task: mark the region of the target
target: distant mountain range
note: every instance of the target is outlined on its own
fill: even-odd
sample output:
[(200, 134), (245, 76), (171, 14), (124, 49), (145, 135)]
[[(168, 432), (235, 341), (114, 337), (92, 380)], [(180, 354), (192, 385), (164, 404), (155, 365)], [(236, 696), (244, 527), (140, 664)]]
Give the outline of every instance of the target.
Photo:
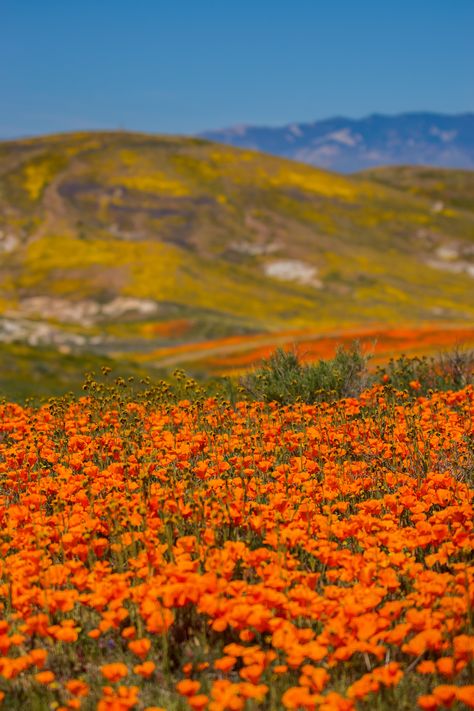
[(205, 132), (199, 135), (205, 138), (237, 147), (253, 149), (339, 172), (348, 173), (379, 166), (396, 165), (427, 165), (439, 167), (474, 169), (474, 113), (451, 115), (421, 112), (389, 116), (376, 114), (360, 119), (337, 117), (310, 123), (295, 123), (280, 127), (236, 126), (230, 128)]

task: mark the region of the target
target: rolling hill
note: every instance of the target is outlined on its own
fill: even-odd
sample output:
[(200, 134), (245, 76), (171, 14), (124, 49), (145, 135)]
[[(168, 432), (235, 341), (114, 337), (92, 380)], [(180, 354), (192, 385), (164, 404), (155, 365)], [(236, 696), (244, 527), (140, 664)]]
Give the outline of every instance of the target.
[(238, 147), (258, 150), (340, 172), (353, 172), (382, 165), (414, 164), (466, 169), (474, 169), (474, 114), (470, 113), (455, 115), (421, 112), (391, 116), (376, 114), (360, 119), (338, 117), (307, 123), (294, 123), (279, 127), (241, 126), (205, 132), (202, 136), (209, 139)]
[(166, 349), (218, 339), (241, 339), (296, 330), (315, 334), (359, 327), (402, 324), (473, 325), (474, 229), (473, 173), (409, 168), (376, 170), (349, 178), (275, 157), (216, 144), (200, 139), (109, 132), (70, 134), (0, 143), (0, 343), (52, 348), (60, 353), (82, 353), (158, 362)]

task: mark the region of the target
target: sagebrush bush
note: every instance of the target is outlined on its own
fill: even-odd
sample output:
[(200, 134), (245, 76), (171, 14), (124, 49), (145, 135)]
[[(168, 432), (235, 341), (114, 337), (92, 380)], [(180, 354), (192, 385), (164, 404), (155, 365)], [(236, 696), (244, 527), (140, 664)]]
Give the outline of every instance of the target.
[(386, 367), (377, 369), (378, 378), (384, 382), (388, 382), (397, 390), (413, 390), (419, 394), (426, 395), (431, 390), (459, 390), (474, 382), (474, 351), (456, 348), (451, 351), (434, 356), (410, 357), (403, 355), (391, 359)]
[(301, 362), (296, 352), (277, 349), (268, 359), (264, 359), (257, 368), (242, 379), (241, 383), (248, 398), (261, 401), (288, 404), (300, 401), (310, 404), (322, 401), (331, 401), (347, 397), (357, 397), (366, 388), (376, 383), (385, 383), (395, 390), (407, 392), (414, 396), (427, 395), (430, 391), (443, 390), (459, 390), (474, 382), (474, 351), (464, 350), (460, 348), (435, 356), (410, 357), (403, 355), (391, 359), (385, 367), (379, 366), (374, 373), (368, 369), (370, 357), (362, 352), (359, 344), (355, 342), (350, 348), (338, 347), (334, 358), (306, 364)]
[(358, 343), (354, 343), (349, 349), (338, 347), (334, 359), (317, 361), (316, 363), (302, 364), (295, 352), (278, 349), (255, 370), (242, 380), (243, 387), (252, 398), (268, 402), (273, 401), (283, 404), (289, 404), (299, 401), (311, 404), (319, 401), (339, 399), (345, 397), (358, 396), (369, 383), (368, 356), (363, 354)]

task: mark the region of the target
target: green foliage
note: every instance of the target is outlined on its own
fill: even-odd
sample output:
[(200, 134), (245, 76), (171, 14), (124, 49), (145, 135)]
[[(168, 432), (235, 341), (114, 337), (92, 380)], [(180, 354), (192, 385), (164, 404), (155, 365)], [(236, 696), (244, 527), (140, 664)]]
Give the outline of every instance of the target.
[(283, 404), (289, 404), (299, 401), (311, 403), (355, 396), (361, 393), (369, 382), (368, 357), (363, 354), (358, 343), (349, 348), (339, 347), (334, 358), (330, 360), (323, 360), (310, 364), (301, 363), (296, 353), (278, 349), (267, 359), (263, 361), (261, 366), (243, 380), (243, 385), (248, 393), (256, 399), (269, 402), (273, 401)]
[[(130, 360), (119, 360), (91, 354), (64, 354), (48, 348), (31, 347), (19, 344), (0, 344), (0, 397), (22, 402), (29, 398), (43, 399), (72, 392), (116, 390), (118, 381), (122, 396), (129, 400), (135, 399), (156, 402), (204, 399), (209, 397), (233, 403), (242, 398), (288, 404), (298, 401), (312, 403), (356, 396), (364, 389), (375, 384), (384, 384), (388, 387), (415, 396), (428, 394), (430, 390), (458, 390), (474, 382), (474, 351), (458, 349), (431, 357), (409, 357), (405, 355), (392, 359), (385, 365), (369, 371), (369, 357), (362, 353), (358, 344), (354, 343), (349, 349), (339, 348), (333, 359), (303, 365), (295, 352), (278, 349), (256, 369), (240, 380), (228, 377), (208, 377), (199, 372), (176, 370), (172, 374), (148, 364), (137, 364)], [(91, 373), (84, 382), (84, 373)]]
[(472, 211), (473, 207), (474, 181), (474, 172), (466, 170), (453, 170), (420, 166), (391, 166), (363, 171), (360, 175), (366, 179), (425, 198), (435, 201), (440, 200), (448, 207)]
[(156, 379), (158, 371), (140, 366), (130, 361), (116, 361), (104, 356), (92, 354), (65, 354), (51, 348), (30, 346), (22, 344), (8, 344), (0, 343), (0, 400), (4, 399), (21, 402), (31, 398), (43, 400), (55, 396), (62, 396), (70, 392), (77, 395), (82, 393), (85, 372), (99, 372), (105, 368), (113, 371), (127, 380), (132, 377), (138, 382), (152, 373)]
[(309, 364), (302, 363), (295, 352), (278, 349), (255, 370), (241, 381), (248, 396), (252, 399), (283, 404), (289, 404), (301, 401), (309, 404), (321, 401), (330, 401), (347, 397), (356, 397), (366, 388), (376, 384), (384, 384), (396, 391), (408, 393), (413, 396), (426, 395), (433, 390), (459, 390), (474, 382), (474, 351), (458, 349), (431, 357), (408, 357), (404, 355), (391, 359), (385, 367), (379, 366), (374, 373), (368, 370), (369, 357), (362, 353), (357, 342), (349, 348), (339, 347), (334, 358)]
[(456, 348), (449, 352), (430, 357), (425, 356), (409, 358), (405, 355), (391, 359), (386, 367), (379, 367), (377, 375), (382, 381), (388, 383), (397, 390), (413, 392), (419, 395), (426, 395), (431, 390), (458, 390), (474, 382), (474, 351)]

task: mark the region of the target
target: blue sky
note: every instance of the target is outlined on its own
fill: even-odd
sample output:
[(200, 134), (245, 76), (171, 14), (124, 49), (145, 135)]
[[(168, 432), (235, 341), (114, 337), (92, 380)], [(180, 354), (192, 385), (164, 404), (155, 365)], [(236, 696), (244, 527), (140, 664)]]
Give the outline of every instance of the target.
[(450, 113), (474, 111), (474, 0), (225, 0), (0, 0), (0, 138), (90, 128), (119, 128), (154, 132), (189, 133), (241, 123), (276, 125), (340, 115), (359, 117), (373, 112), (390, 113), (417, 110), (432, 110)]

